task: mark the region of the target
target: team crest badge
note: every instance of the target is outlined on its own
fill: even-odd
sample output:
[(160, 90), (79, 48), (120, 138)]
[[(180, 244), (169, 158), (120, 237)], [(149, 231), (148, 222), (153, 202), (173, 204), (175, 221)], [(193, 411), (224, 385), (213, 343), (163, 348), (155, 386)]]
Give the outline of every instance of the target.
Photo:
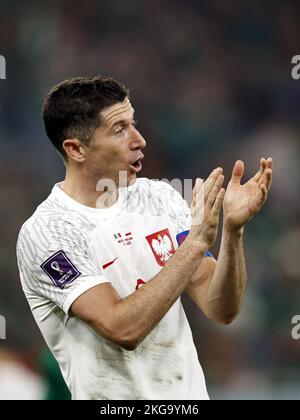
[(169, 260), (175, 252), (174, 245), (170, 234), (168, 228), (147, 236), (146, 238), (149, 244), (157, 262), (160, 266), (164, 266)]

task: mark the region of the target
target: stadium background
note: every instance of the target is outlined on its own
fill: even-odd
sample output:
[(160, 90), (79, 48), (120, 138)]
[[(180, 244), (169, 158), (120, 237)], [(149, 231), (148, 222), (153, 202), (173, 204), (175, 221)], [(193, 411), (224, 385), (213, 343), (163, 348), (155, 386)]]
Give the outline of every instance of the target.
[[(299, 141), (300, 82), (291, 78), (291, 58), (300, 52), (300, 4), (295, 1), (157, 0), (148, 1), (130, 0), (113, 2), (109, 0), (23, 2), (0, 0), (0, 52), (7, 60), (7, 80), (0, 80), (0, 314), (7, 318), (7, 340), (0, 340), (0, 398), (46, 398), (46, 384), (57, 380), (44, 349), (44, 344), (20, 288), (15, 256), (15, 243), (19, 227), (48, 194), (53, 184), (63, 178), (63, 165), (45, 135), (41, 117), (42, 98), (54, 83), (78, 75), (95, 75), (99, 73), (116, 78), (130, 87), (139, 125), (148, 143), (143, 176), (159, 179), (206, 177), (212, 168), (222, 165), (228, 178), (235, 159), (244, 159), (248, 176), (256, 171), (259, 158), (273, 156), (275, 165), (274, 183), (268, 203), (261, 214), (247, 227), (245, 240), (249, 280), (245, 302), (239, 319), (230, 327), (219, 327), (205, 320), (188, 299), (184, 299), (211, 398), (300, 398), (300, 342), (291, 339), (292, 317), (300, 312), (300, 260)], [(48, 394), (48, 398), (64, 398), (64, 390), (55, 395)]]

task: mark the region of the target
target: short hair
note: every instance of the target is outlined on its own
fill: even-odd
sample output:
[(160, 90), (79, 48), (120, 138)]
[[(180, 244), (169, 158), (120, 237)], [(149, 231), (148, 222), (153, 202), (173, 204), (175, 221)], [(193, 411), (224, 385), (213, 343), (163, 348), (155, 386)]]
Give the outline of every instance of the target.
[(76, 138), (88, 145), (94, 132), (101, 124), (100, 112), (104, 109), (123, 101), (129, 96), (129, 90), (119, 82), (111, 78), (105, 78), (98, 76), (93, 78), (82, 77), (78, 77), (66, 80), (59, 84), (53, 87), (45, 99), (43, 107), (43, 118), (47, 135), (55, 147), (66, 161), (67, 156), (63, 147), (65, 139)]

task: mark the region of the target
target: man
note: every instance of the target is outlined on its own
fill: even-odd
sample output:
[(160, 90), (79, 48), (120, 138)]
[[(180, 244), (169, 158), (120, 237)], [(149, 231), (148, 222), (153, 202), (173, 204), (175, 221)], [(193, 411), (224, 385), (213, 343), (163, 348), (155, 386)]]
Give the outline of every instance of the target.
[[(50, 195), (21, 229), (17, 246), (18, 262), (23, 289), (35, 318), (45, 339), (56, 358), (74, 399), (208, 399), (204, 377), (198, 360), (189, 325), (180, 301), (181, 294), (186, 291), (209, 319), (225, 324), (230, 323), (239, 313), (246, 282), (246, 272), (242, 241), (244, 226), (260, 209), (265, 201), (271, 184), (272, 160), (262, 159), (259, 172), (246, 185), (240, 185), (244, 169), (241, 161), (236, 162), (226, 194), (223, 186), (224, 178), (221, 167), (214, 170), (205, 183), (197, 179), (193, 192), (192, 212), (178, 193), (167, 184), (136, 177), (142, 167), (143, 151), (146, 142), (135, 126), (134, 113), (126, 88), (114, 80), (98, 77), (93, 79), (79, 78), (68, 80), (55, 87), (46, 98), (44, 109), (44, 121), (48, 136), (66, 162), (66, 177), (63, 183), (55, 185)], [(218, 263), (208, 251), (215, 242), (222, 203), (224, 210), (223, 236)], [(126, 184), (120, 180), (125, 174)]]

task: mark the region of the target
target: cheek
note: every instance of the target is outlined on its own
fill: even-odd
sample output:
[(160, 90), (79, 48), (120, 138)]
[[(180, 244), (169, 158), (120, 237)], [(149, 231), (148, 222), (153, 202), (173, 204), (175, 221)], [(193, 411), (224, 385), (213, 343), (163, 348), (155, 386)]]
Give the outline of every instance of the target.
[(114, 150), (111, 148), (103, 146), (97, 146), (90, 150), (88, 157), (88, 158), (90, 162), (107, 163), (113, 158), (114, 154)]
[(121, 164), (127, 160), (128, 156), (128, 154), (127, 149), (126, 149), (124, 144), (120, 145), (120, 144), (111, 149), (107, 155), (107, 157), (111, 162), (115, 162), (116, 163)]
[(107, 168), (107, 170), (114, 169), (114, 170), (119, 167), (124, 168), (128, 159), (128, 149), (126, 146), (125, 142), (121, 143), (122, 142), (114, 142), (113, 139), (109, 145), (95, 147), (89, 152), (88, 159), (89, 163), (94, 167), (98, 167)]

